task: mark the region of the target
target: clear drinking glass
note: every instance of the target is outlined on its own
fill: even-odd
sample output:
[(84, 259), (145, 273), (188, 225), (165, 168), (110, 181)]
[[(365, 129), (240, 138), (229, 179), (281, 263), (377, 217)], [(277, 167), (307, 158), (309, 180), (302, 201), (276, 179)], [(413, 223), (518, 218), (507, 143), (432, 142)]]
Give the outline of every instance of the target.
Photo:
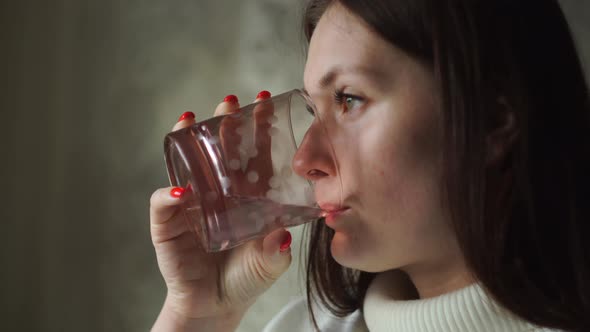
[(165, 157), (169, 178), (172, 185), (185, 188), (185, 201), (182, 208), (190, 229), (194, 231), (206, 251), (213, 252), (232, 248), (254, 238), (265, 235), (278, 228), (294, 226), (316, 220), (323, 215), (316, 201), (313, 183), (298, 175), (293, 169), (293, 157), (311, 125), (320, 127), (319, 132), (327, 134), (310, 98), (302, 90), (293, 90), (244, 107), (235, 113), (212, 118), (168, 134), (164, 141)]

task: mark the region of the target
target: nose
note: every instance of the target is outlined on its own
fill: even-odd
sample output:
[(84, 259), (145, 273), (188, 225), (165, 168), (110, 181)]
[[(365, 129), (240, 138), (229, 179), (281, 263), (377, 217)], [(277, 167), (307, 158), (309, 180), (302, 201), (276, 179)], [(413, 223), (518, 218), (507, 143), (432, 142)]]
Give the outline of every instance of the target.
[(337, 163), (335, 159), (333, 148), (327, 131), (319, 121), (314, 121), (304, 136), (297, 150), (293, 159), (293, 169), (295, 173), (302, 177), (314, 182), (324, 178), (337, 177)]

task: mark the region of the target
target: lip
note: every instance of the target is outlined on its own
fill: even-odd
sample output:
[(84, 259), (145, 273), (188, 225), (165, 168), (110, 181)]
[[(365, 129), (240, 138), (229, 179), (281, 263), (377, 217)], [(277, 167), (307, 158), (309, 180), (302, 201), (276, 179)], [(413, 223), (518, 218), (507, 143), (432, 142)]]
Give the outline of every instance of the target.
[(349, 207), (338, 204), (328, 203), (319, 203), (319, 208), (325, 212), (326, 213), (330, 213), (342, 210), (348, 209)]
[(325, 221), (326, 225), (332, 228), (336, 224), (338, 217), (350, 210), (350, 207), (332, 206), (328, 207), (323, 205), (322, 209), (323, 211), (322, 215), (325, 219)]

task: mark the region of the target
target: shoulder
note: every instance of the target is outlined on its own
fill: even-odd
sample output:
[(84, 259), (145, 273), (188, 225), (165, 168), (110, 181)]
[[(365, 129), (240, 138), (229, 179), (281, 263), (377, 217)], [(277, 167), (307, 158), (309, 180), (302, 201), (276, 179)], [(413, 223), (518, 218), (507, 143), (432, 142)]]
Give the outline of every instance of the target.
[[(310, 314), (309, 316), (306, 300), (303, 296), (290, 302), (268, 323), (263, 332), (281, 332), (286, 330), (296, 332), (304, 332), (313, 331), (313, 325)], [(314, 307), (314, 313), (319, 329), (323, 332), (364, 332), (368, 331), (365, 324), (360, 309), (345, 317), (341, 318), (333, 315), (324, 307)]]

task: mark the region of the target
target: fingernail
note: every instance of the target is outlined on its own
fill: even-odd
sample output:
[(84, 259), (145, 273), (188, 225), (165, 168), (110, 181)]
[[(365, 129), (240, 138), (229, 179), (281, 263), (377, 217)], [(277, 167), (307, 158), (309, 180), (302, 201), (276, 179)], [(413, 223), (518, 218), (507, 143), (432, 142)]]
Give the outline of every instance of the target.
[(185, 192), (186, 190), (183, 188), (179, 187), (175, 187), (171, 189), (170, 194), (172, 197), (177, 198), (181, 198)]
[(195, 118), (195, 114), (194, 113), (189, 111), (182, 114), (178, 120), (178, 122), (179, 122), (186, 119), (193, 119)]
[(256, 99), (267, 99), (271, 97), (271, 93), (269, 91), (263, 90), (264, 91), (260, 91), (257, 96)]
[(287, 250), (290, 246), (292, 241), (292, 237), (290, 232), (287, 231), (287, 232), (280, 246), (280, 252), (283, 252)]
[(222, 100), (225, 102), (233, 103), (237, 103), (238, 101), (238, 100), (237, 96), (233, 95), (229, 95), (227, 96)]

